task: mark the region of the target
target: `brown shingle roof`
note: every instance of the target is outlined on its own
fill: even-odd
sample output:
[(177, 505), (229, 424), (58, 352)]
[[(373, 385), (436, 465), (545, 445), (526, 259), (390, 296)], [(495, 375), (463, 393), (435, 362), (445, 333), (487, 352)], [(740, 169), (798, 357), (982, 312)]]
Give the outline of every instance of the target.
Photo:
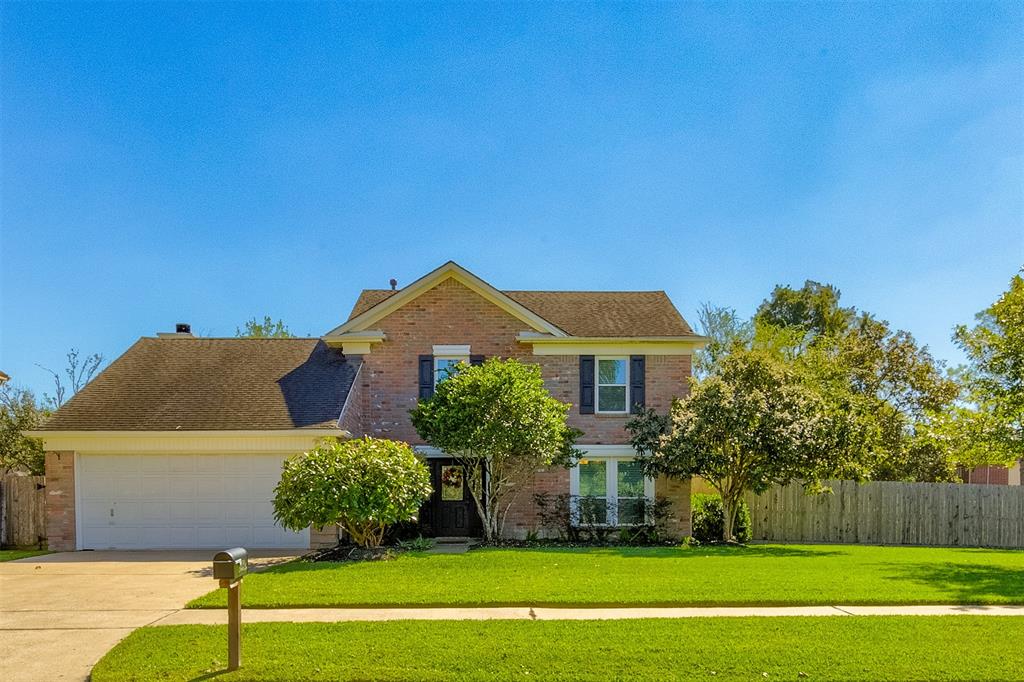
[[(591, 292), (583, 291), (503, 291), (507, 296), (573, 336), (598, 337), (687, 336), (695, 333), (675, 307), (664, 291)], [(398, 292), (387, 290), (371, 289), (362, 291), (349, 317), (353, 318)]]
[(244, 430), (310, 428), (335, 428), (359, 364), (316, 339), (142, 338), (54, 414), (42, 430)]

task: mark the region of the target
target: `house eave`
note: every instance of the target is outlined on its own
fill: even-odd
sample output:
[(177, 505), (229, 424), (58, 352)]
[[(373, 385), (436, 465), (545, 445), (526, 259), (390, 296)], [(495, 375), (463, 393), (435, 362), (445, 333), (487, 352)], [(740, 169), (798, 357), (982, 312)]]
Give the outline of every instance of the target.
[(678, 336), (597, 337), (556, 337), (525, 332), (518, 334), (515, 341), (532, 346), (534, 355), (610, 355), (633, 354), (656, 355), (689, 355), (708, 344), (709, 338), (700, 335)]
[(322, 437), (351, 438), (350, 432), (339, 428), (295, 428), (291, 429), (205, 430), (33, 430), (25, 434), (43, 440), (46, 451), (73, 451), (83, 453), (125, 454), (168, 453), (223, 454), (236, 453), (240, 454), (261, 452), (298, 453), (310, 448)]

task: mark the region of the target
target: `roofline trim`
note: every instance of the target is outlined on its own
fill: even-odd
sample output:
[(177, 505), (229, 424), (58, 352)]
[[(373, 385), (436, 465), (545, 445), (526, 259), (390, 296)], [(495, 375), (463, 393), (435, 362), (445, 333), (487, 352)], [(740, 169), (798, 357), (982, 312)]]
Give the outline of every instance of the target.
[(448, 261), (416, 281), (327, 333), (324, 338), (331, 337), (351, 332), (366, 331), (368, 327), (448, 278), (454, 279), (479, 295), (536, 330), (558, 337), (568, 337), (567, 332), (540, 316), (453, 261)]
[(129, 454), (199, 454), (289, 453), (298, 454), (312, 447), (322, 437), (352, 438), (350, 432), (337, 428), (311, 428), (307, 429), (225, 430), (126, 431), (67, 431), (39, 430), (26, 433), (30, 436), (43, 439), (46, 451), (72, 451), (80, 453)]
[(516, 340), (520, 343), (531, 345), (534, 356), (557, 355), (607, 355), (611, 356), (638, 355), (689, 355), (705, 346), (709, 338), (695, 335), (682, 337), (579, 337), (559, 338), (522, 333), (516, 336)]

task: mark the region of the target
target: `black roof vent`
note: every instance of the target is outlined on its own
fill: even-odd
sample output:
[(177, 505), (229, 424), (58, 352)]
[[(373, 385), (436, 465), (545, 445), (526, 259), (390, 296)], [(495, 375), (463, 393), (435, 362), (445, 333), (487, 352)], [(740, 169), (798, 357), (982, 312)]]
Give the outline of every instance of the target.
[(175, 332), (179, 334), (191, 334), (191, 325), (187, 323), (177, 323), (175, 326)]

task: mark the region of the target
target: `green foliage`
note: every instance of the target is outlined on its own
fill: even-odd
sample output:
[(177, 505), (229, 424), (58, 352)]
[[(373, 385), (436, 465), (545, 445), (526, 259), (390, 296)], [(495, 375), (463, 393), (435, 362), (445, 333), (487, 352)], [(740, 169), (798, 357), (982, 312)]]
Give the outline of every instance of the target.
[(637, 545), (660, 544), (673, 539), (668, 535), (668, 524), (671, 514), (672, 502), (663, 496), (653, 499), (641, 498), (629, 501), (631, 516), (644, 519), (642, 524), (615, 526), (606, 525), (607, 512), (617, 516), (614, 500), (600, 503), (600, 509), (587, 504), (590, 500), (567, 494), (552, 495), (545, 492), (533, 495), (541, 528), (559, 540), (571, 543)]
[(961, 420), (953, 425), (972, 435), (980, 446), (992, 453), (993, 463), (1007, 464), (1018, 458), (1024, 458), (1024, 278), (1018, 273), (1011, 280), (1008, 290), (994, 303), (976, 316), (977, 324), (972, 328), (961, 325), (956, 328), (954, 338), (967, 355), (969, 364), (964, 370), (966, 401), (972, 406), (958, 413)]
[(786, 286), (776, 286), (770, 297), (761, 304), (755, 314), (755, 321), (783, 328), (800, 328), (812, 338), (839, 335), (849, 328), (855, 315), (854, 308), (843, 308), (839, 306), (840, 291), (834, 286), (807, 280), (801, 289), (796, 289)]
[(725, 511), (723, 540), (732, 541), (737, 510), (744, 491), (762, 492), (773, 484), (785, 484), (798, 478), (813, 490), (823, 476), (856, 475), (860, 456), (858, 431), (848, 412), (834, 408), (819, 395), (792, 366), (763, 350), (734, 349), (716, 368), (716, 374), (696, 383), (689, 396), (672, 404), (669, 431), (654, 444), (652, 434), (665, 424), (653, 412), (647, 411), (626, 425), (648, 474), (685, 478), (699, 474), (720, 493)]
[[(693, 494), (691, 498), (691, 512), (692, 538), (703, 544), (721, 542), (724, 534), (724, 510), (720, 496), (705, 494)], [(745, 501), (741, 501), (737, 508), (734, 530), (735, 539), (741, 543), (749, 542), (752, 538), (751, 520), (749, 509)]]
[[(553, 398), (545, 388), (539, 366), (510, 359), (492, 358), (477, 366), (460, 365), (448, 378), (438, 384), (432, 397), (421, 401), (411, 413), (412, 424), (424, 440), (455, 458), (465, 469), (470, 490), (484, 524), (487, 539), (499, 538), (509, 506), (538, 468), (554, 464), (569, 465), (577, 454), (572, 445), (580, 432), (566, 425), (566, 417), (570, 406)], [(482, 484), (486, 468), (487, 486)]]
[(399, 540), (397, 544), (399, 548), (408, 551), (424, 552), (434, 547), (435, 541), (431, 538), (425, 538), (420, 535), (415, 538), (407, 540)]
[(311, 525), (321, 527), (337, 524), (347, 532), (357, 544), (366, 547), (379, 546), (387, 526), (416, 517), (420, 505), (429, 497), (431, 491), (429, 470), (408, 445), (400, 442), (366, 437), (361, 439), (345, 441), (325, 439), (310, 451), (285, 461), (280, 482), (275, 489), (274, 516), (283, 527), (298, 531)]
[(14, 471), (27, 471), (34, 475), (44, 475), (44, 449), (42, 440), (26, 436), (23, 432), (39, 428), (49, 413), (38, 405), (31, 391), (14, 387), (9, 384), (0, 385), (0, 475)]
[(705, 301), (698, 310), (698, 323), (702, 334), (709, 339), (708, 343), (694, 354), (693, 371), (696, 378), (702, 378), (711, 374), (719, 361), (735, 346), (747, 346), (752, 342), (754, 335), (754, 327), (751, 322), (742, 320), (732, 308), (715, 306)]
[(244, 328), (236, 328), (236, 337), (251, 338), (292, 338), (294, 336), (286, 325), (280, 319), (273, 321), (269, 315), (264, 317), (262, 321), (258, 321), (255, 317), (251, 319), (244, 324)]
[[(1024, 604), (1024, 552), (1011, 550), (851, 545), (720, 544), (699, 546), (478, 548), (461, 555), (397, 556), (393, 562), (290, 562), (247, 576), (244, 597), (247, 608), (348, 607), (564, 605), (569, 606), (651, 606), (893, 604)], [(226, 604), (226, 590), (214, 590), (187, 605), (191, 608), (223, 608)]]

